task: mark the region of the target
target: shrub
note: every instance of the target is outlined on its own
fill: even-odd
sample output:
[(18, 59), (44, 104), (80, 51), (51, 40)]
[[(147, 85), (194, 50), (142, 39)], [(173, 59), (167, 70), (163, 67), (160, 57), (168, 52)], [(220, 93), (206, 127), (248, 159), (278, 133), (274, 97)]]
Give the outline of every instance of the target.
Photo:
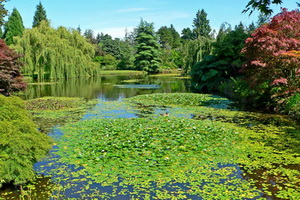
[(0, 39), (0, 94), (4, 95), (9, 96), (11, 92), (18, 91), (23, 89), (27, 86), (26, 85), (22, 80), (21, 69), (21, 64), (19, 60), (17, 60), (21, 57), (12, 50), (5, 44), (4, 40)]
[(16, 97), (6, 97), (0, 94), (0, 188), (5, 183), (22, 184), (32, 179), (34, 176), (33, 164), (45, 156), (51, 148), (51, 143), (48, 136), (38, 131), (36, 126), (25, 109), (24, 108), (24, 104), (22, 100)]
[(298, 93), (294, 95), (289, 98), (288, 99), (285, 106), (285, 111), (289, 114), (295, 118), (299, 120), (300, 118), (300, 93)]
[(300, 58), (299, 54), (300, 50), (300, 10), (288, 11), (284, 8), (281, 13), (272, 18), (271, 22), (263, 25), (256, 29), (252, 35), (246, 41), (245, 47), (242, 51), (248, 60), (243, 68), (248, 82), (251, 87), (256, 90), (259, 95), (261, 93), (266, 94), (266, 88), (260, 86), (263, 84), (268, 84), (267, 90), (269, 91), (269, 102), (274, 102), (274, 106), (283, 107), (285, 101), (299, 91), (300, 85)]

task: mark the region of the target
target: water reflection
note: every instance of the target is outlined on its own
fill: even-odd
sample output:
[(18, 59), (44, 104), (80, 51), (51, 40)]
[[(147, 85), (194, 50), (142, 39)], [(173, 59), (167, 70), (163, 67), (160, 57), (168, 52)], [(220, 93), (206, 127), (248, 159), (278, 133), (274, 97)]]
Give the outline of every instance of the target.
[[(153, 77), (137, 75), (124, 76), (113, 76), (104, 76), (94, 77), (75, 79), (71, 79), (64, 81), (53, 82), (43, 83), (30, 83), (26, 91), (19, 94), (23, 99), (30, 99), (42, 97), (46, 96), (69, 97), (83, 97), (87, 99), (93, 99), (97, 98), (104, 101), (111, 100), (117, 100), (143, 94), (160, 93), (183, 92), (189, 92), (189, 80), (171, 78), (169, 77)], [(159, 87), (150, 88), (144, 87), (139, 87), (139, 85), (158, 85)], [(133, 85), (137, 85), (137, 87), (115, 87), (118, 85), (126, 85), (124, 84)], [(139, 80), (138, 82), (134, 82), (134, 80)], [(129, 83), (131, 79), (133, 82)]]

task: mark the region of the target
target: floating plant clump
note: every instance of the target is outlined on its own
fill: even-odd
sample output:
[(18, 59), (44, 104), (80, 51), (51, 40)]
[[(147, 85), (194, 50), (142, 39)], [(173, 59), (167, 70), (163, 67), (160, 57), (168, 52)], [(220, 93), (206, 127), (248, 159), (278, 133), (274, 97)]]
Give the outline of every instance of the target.
[(167, 199), (171, 198), (184, 199), (195, 197), (207, 197), (211, 195), (224, 197), (225, 192), (228, 199), (238, 196), (253, 197), (259, 196), (259, 192), (251, 187), (250, 183), (237, 177), (237, 165), (226, 165), (236, 163), (237, 155), (242, 155), (238, 148), (233, 148), (240, 139), (237, 131), (229, 128), (222, 128), (220, 124), (214, 125), (209, 122), (169, 117), (158, 117), (151, 119), (147, 118), (141, 119), (98, 119), (83, 121), (65, 126), (63, 130), (64, 134), (58, 142), (59, 148), (58, 154), (61, 158), (60, 162), (71, 164), (84, 167), (85, 176), (104, 186), (112, 186), (118, 193), (107, 194), (103, 189), (103, 196), (117, 195), (121, 193), (132, 198), (148, 198)]

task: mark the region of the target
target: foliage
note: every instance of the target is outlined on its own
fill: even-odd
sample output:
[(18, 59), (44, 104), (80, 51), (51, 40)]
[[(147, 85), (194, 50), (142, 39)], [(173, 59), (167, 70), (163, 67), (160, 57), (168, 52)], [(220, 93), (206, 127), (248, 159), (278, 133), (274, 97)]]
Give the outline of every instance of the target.
[(42, 97), (44, 98), (39, 98), (26, 101), (26, 109), (29, 110), (37, 111), (38, 110), (55, 110), (68, 109), (75, 108), (79, 107), (85, 103), (85, 100), (80, 98), (75, 98), (57, 97)]
[(5, 23), (4, 28), (4, 33), (3, 38), (4, 38), (7, 45), (9, 45), (13, 44), (13, 37), (18, 36), (22, 36), (24, 29), (23, 21), (21, 16), (16, 8), (14, 8), (12, 13), (9, 17), (7, 22)]
[(97, 41), (94, 36), (94, 33), (92, 29), (87, 29), (86, 31), (85, 29), (84, 36), (90, 43), (95, 44), (97, 43)]
[(44, 134), (40, 133), (27, 112), (25, 110), (23, 101), (16, 97), (5, 97), (0, 95), (0, 151), (0, 188), (5, 183), (12, 183), (16, 185), (22, 184), (32, 179), (34, 175), (33, 165), (47, 154), (51, 147), (50, 138)]
[(96, 63), (92, 62), (92, 59), (95, 53), (94, 46), (86, 41), (86, 39), (78, 33), (78, 31), (72, 29), (68, 31), (65, 27), (60, 27), (56, 29), (51, 28), (47, 22), (43, 21), (40, 25), (32, 29), (26, 29), (24, 32), (22, 37), (17, 37), (13, 46), (16, 51), (25, 56), (21, 59), (25, 64), (23, 71), (24, 73), (33, 77), (37, 73), (38, 79), (43, 80), (46, 73), (52, 79), (56, 79), (73, 78), (81, 76), (93, 76), (97, 74), (98, 70)]
[(153, 23), (149, 23), (143, 20), (141, 20), (141, 21), (137, 28), (135, 29), (136, 33), (135, 42), (136, 40), (136, 54), (134, 63), (135, 67), (135, 69), (145, 71), (149, 73), (157, 73), (160, 65), (159, 50), (159, 46), (157, 37), (154, 31), (154, 28)]
[(257, 27), (258, 27), (262, 25), (270, 22), (270, 16), (268, 15), (266, 15), (262, 13), (260, 13), (258, 17), (257, 23), (256, 21)]
[[(117, 193), (127, 194), (131, 198), (149, 199), (150, 195), (155, 198), (162, 199), (169, 199), (177, 197), (177, 199), (187, 199), (191, 195), (208, 199), (212, 196), (220, 198), (234, 199), (243, 195), (251, 198), (259, 194), (244, 180), (238, 180), (234, 174), (235, 167), (216, 167), (223, 164), (222, 157), (217, 155), (225, 151), (232, 156), (233, 151), (229, 151), (228, 145), (237, 140), (237, 134), (232, 130), (224, 128), (220, 130), (220, 126), (192, 120), (159, 117), (152, 119), (102, 119), (85, 121), (64, 127), (64, 136), (59, 142), (59, 148), (64, 150), (58, 152), (62, 162), (85, 167), (81, 172), (103, 186), (114, 186), (122, 190)], [(102, 190), (102, 198), (109, 198), (110, 194)], [(169, 192), (165, 187), (172, 188), (173, 193)], [(235, 183), (239, 187), (232, 187), (231, 183)], [(133, 188), (133, 192), (128, 188)]]
[(195, 35), (194, 34), (190, 28), (184, 28), (181, 33), (181, 39), (186, 40), (191, 40), (195, 39)]
[(120, 61), (117, 66), (117, 69), (133, 69), (134, 67), (134, 55), (135, 51), (134, 47), (131, 43), (130, 39), (126, 36), (124, 40), (122, 41), (120, 41), (120, 50), (121, 54), (120, 57)]
[(287, 113), (291, 116), (298, 120), (300, 119), (300, 94), (298, 93), (297, 93), (292, 96), (288, 98), (286, 103), (285, 108), (286, 113)]
[(172, 24), (171, 24), (170, 28), (166, 26), (161, 27), (157, 32), (158, 35), (160, 39), (160, 42), (163, 48), (176, 48), (180, 46), (180, 36), (178, 32), (176, 30)]
[(112, 37), (110, 35), (101, 33), (98, 39), (98, 44), (100, 47), (100, 48), (104, 53), (105, 54), (109, 54), (113, 56), (117, 59), (120, 59), (122, 53), (120, 47), (120, 42), (122, 42), (118, 39), (112, 39)]
[(46, 11), (43, 6), (41, 2), (39, 2), (39, 3), (36, 7), (36, 9), (33, 20), (33, 24), (32, 26), (33, 28), (38, 26), (40, 25), (42, 21), (48, 21), (46, 13)]
[[(86, 199), (83, 197), (107, 199), (118, 198), (147, 199), (202, 199), (260, 199), (269, 198), (298, 199), (300, 194), (297, 189), (300, 183), (298, 178), (300, 174), (299, 165), (299, 131), (293, 122), (282, 116), (247, 112), (226, 109), (219, 105), (231, 103), (227, 99), (218, 97), (199, 94), (154, 94), (135, 97), (124, 102), (103, 102), (94, 118), (67, 125), (63, 128), (63, 135), (57, 141), (59, 147), (54, 156), (54, 160), (49, 161), (50, 173), (55, 174), (56, 179), (73, 186), (70, 188), (66, 187), (64, 193), (76, 198)], [(145, 118), (125, 119), (115, 119), (126, 116), (120, 113), (125, 109)], [(169, 116), (159, 117), (160, 112), (168, 110)], [(155, 103), (163, 106), (149, 106)], [(198, 105), (200, 99), (204, 104)], [(188, 104), (189, 100), (196, 103)]]
[(161, 50), (161, 54), (162, 66), (160, 66), (159, 70), (162, 71), (164, 65), (165, 69), (175, 69), (182, 68), (183, 64), (183, 61), (182, 56), (180, 50), (181, 49), (170, 49), (166, 48)]
[(196, 18), (194, 18), (193, 23), (194, 31), (196, 38), (200, 36), (207, 37), (211, 36), (210, 35), (211, 30), (212, 30), (210, 26), (209, 21), (207, 18), (207, 13), (206, 13), (203, 8), (200, 12), (200, 10), (197, 11)]
[(62, 125), (66, 123), (70, 123), (72, 122), (79, 121), (89, 108), (90, 108), (99, 102), (96, 100), (91, 101), (87, 101), (83, 98), (71, 97), (44, 97), (25, 101), (25, 108), (33, 114), (33, 119), (38, 125), (40, 130), (47, 134), (52, 127)]
[(6, 0), (0, 0), (0, 26), (2, 26), (3, 25), (5, 21), (4, 22), (4, 18), (7, 14), (7, 11), (4, 6), (4, 3), (8, 1)]
[(19, 91), (25, 89), (26, 85), (22, 80), (21, 69), (22, 64), (19, 60), (20, 56), (21, 55), (17, 54), (12, 50), (5, 44), (4, 40), (1, 39), (0, 42), (0, 94), (6, 95), (7, 96), (11, 94), (11, 92)]
[[(299, 91), (300, 85), (300, 61), (299, 57), (300, 45), (300, 38), (299, 34), (300, 30), (300, 13), (298, 10), (290, 11), (283, 9), (281, 13), (272, 18), (271, 22), (261, 26), (246, 40), (246, 44), (243, 52), (248, 60), (246, 64), (244, 65), (243, 70), (248, 80), (250, 86), (259, 93), (269, 95), (269, 102), (274, 105), (280, 106), (285, 100), (288, 97)], [(264, 84), (268, 85), (267, 90), (262, 90), (260, 86)]]
[[(198, 106), (203, 105), (208, 101), (213, 99), (212, 95), (206, 94), (202, 94), (176, 93), (168, 94), (168, 95), (161, 93), (156, 93), (158, 94), (142, 95), (132, 97), (128, 99), (130, 102), (139, 103), (143, 103), (143, 105), (150, 106), (155, 106), (153, 105), (160, 106)], [(146, 102), (145, 99), (149, 99)]]
[[(249, 15), (251, 15), (252, 14), (254, 10), (258, 10), (266, 15), (271, 15), (273, 11), (270, 7), (271, 4), (277, 4), (275, 5), (282, 4), (282, 0), (271, 0), (273, 1), (267, 0), (250, 0), (246, 6), (245, 10), (242, 12), (245, 13), (249, 11), (250, 11)], [(300, 6), (300, 3), (297, 3), (298, 6)]]
[(94, 59), (94, 61), (98, 62), (100, 65), (101, 70), (113, 70), (117, 68), (117, 61), (115, 57), (110, 54), (107, 54), (103, 56), (96, 56)]
[(221, 83), (230, 79), (230, 77), (237, 77), (239, 74), (239, 68), (243, 65), (244, 57), (240, 53), (244, 45), (244, 41), (248, 36), (245, 31), (242, 27), (236, 27), (236, 29), (230, 32), (230, 26), (226, 28), (225, 25), (222, 25), (217, 37), (217, 41), (213, 43), (214, 48), (212, 53), (213, 55), (208, 56), (204, 57), (204, 59), (193, 66), (191, 74), (192, 76), (192, 86), (193, 90), (201, 92), (217, 92)]
[(193, 66), (198, 62), (202, 61), (204, 58), (212, 53), (213, 46), (212, 45), (213, 41), (211, 38), (203, 37), (199, 36), (197, 39), (193, 40), (187, 40), (183, 43), (181, 48), (179, 49), (182, 59), (180, 62), (183, 66), (181, 67), (183, 68), (185, 73), (187, 73), (191, 71)]

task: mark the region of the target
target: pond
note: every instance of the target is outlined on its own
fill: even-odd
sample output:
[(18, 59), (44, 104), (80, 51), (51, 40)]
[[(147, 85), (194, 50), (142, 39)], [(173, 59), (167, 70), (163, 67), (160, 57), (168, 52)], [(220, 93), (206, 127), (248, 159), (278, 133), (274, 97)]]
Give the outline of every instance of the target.
[[(168, 199), (299, 199), (300, 195), (300, 133), (298, 125), (285, 116), (239, 111), (226, 98), (210, 95), (189, 93), (189, 80), (172, 77), (116, 76), (104, 76), (85, 80), (70, 80), (66, 82), (58, 83), (32, 84), (21, 96), (26, 99), (49, 96), (83, 97), (90, 100), (98, 99), (83, 112), (74, 112), (60, 120), (45, 124), (45, 116), (34, 118), (40, 126), (47, 126), (41, 130), (47, 130), (56, 141), (49, 157), (35, 165), (37, 173), (43, 175), (22, 192), (25, 199)], [(18, 199), (19, 191), (15, 190), (5, 190), (0, 196), (9, 199)]]
[(19, 94), (23, 99), (30, 99), (47, 96), (62, 97), (82, 97), (86, 99), (114, 100), (117, 100), (143, 94), (160, 93), (183, 92), (189, 92), (189, 88), (190, 80), (186, 79), (180, 79), (180, 77), (156, 76), (130, 75), (110, 75), (106, 76), (94, 77), (89, 78), (71, 79), (64, 81), (53, 82), (37, 83), (30, 83), (27, 88), (26, 92)]

